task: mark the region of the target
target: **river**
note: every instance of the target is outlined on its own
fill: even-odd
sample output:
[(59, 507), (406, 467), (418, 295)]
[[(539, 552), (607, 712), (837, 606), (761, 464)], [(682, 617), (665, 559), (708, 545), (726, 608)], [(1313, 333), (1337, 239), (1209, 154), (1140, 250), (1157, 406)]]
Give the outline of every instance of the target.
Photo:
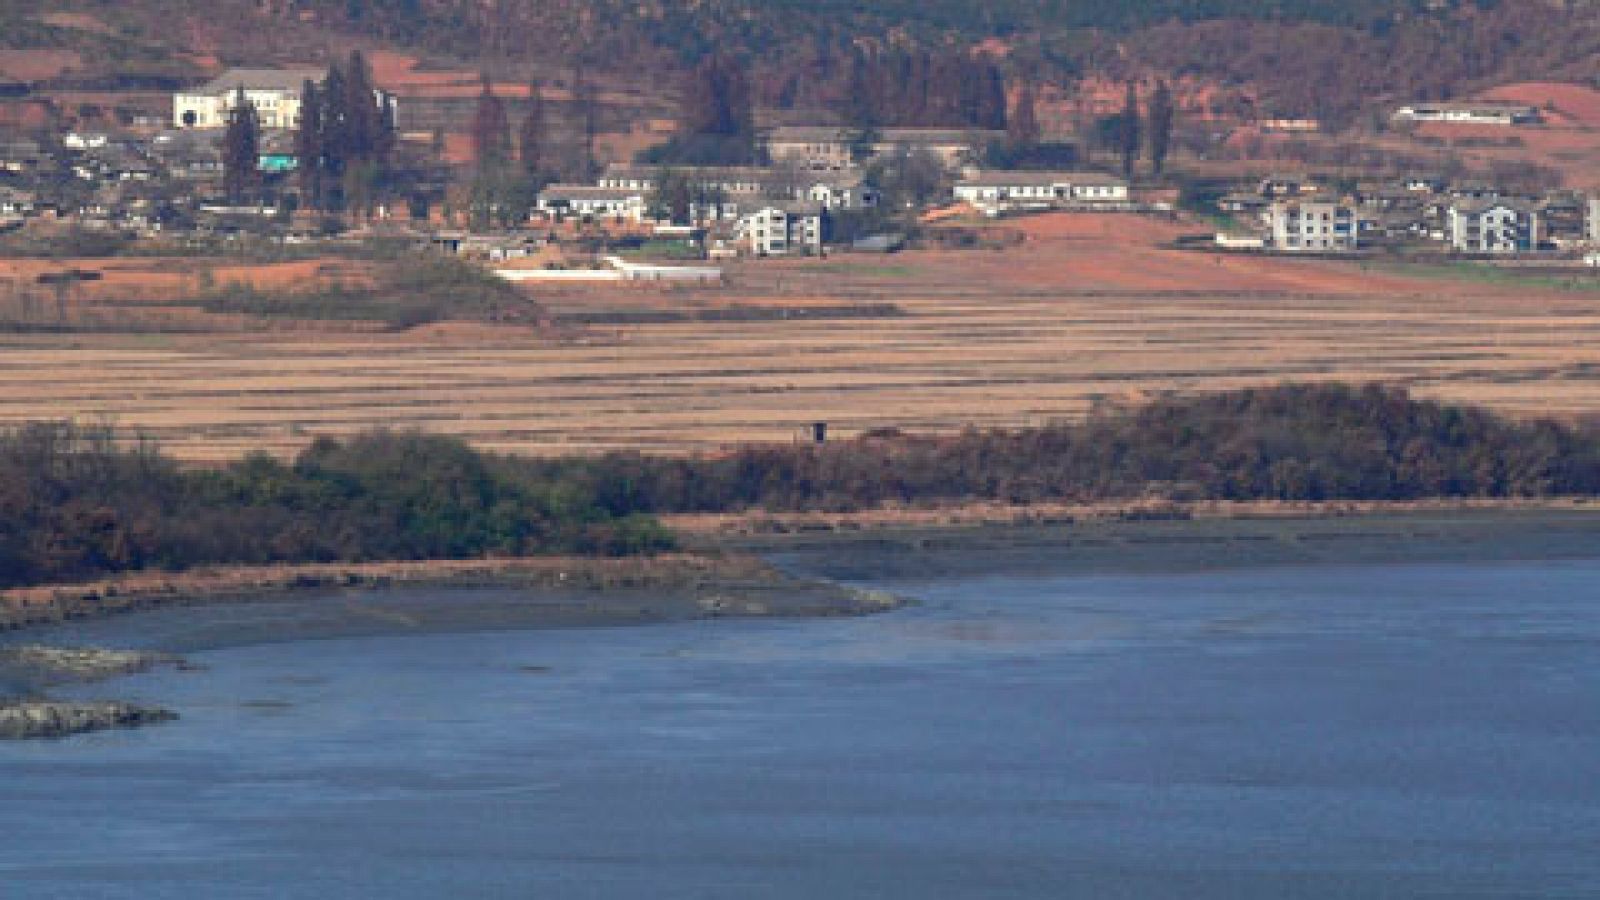
[(874, 584), (917, 598), (914, 608), (866, 619), (702, 622), (651, 627), (422, 635), (272, 644), (199, 653), (204, 673), (165, 670), (77, 691), (170, 705), (184, 716), (173, 725), (0, 748), (0, 895), (30, 898), (944, 898), (1417, 898), (1600, 897), (1600, 562), (1271, 568), (1190, 574), (959, 578)]

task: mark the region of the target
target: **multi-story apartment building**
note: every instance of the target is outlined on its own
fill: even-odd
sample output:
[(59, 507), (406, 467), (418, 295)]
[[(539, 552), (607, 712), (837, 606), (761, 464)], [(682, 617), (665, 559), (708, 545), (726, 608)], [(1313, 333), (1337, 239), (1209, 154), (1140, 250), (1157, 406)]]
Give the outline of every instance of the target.
[(1286, 201), (1272, 204), (1266, 213), (1271, 248), (1276, 251), (1295, 253), (1311, 252), (1315, 253), (1350, 252), (1359, 248), (1359, 230), (1356, 210), (1350, 206), (1335, 202)]
[(822, 211), (812, 208), (771, 206), (752, 212), (739, 220), (735, 232), (738, 244), (747, 252), (756, 256), (815, 255), (822, 253), (825, 237), (825, 217)]
[(1456, 252), (1474, 254), (1510, 254), (1535, 251), (1540, 243), (1541, 220), (1538, 210), (1516, 199), (1459, 200), (1449, 208), (1447, 215), (1447, 233), (1452, 247)]

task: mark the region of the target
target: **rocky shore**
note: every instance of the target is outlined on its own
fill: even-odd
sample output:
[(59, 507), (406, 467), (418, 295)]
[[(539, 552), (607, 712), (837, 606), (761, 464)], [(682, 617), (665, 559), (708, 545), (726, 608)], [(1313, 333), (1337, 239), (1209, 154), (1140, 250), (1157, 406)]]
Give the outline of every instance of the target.
[(0, 647), (0, 682), (27, 682), (43, 685), (74, 682), (92, 682), (145, 671), (162, 664), (182, 664), (180, 658), (170, 654), (88, 647), (59, 647), (28, 644)]
[(175, 720), (178, 714), (165, 709), (122, 702), (0, 701), (0, 740), (56, 738), (116, 728), (129, 728)]

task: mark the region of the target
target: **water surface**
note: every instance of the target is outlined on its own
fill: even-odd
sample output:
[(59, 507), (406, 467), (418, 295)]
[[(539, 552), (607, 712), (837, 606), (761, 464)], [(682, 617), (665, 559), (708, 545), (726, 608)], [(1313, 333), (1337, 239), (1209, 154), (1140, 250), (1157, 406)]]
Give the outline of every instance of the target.
[(1421, 898), (1600, 897), (1600, 561), (1526, 564), (1296, 568), (1186, 575), (950, 580), (890, 585), (923, 601), (905, 612), (858, 620), (708, 622), (650, 627), (328, 640), (201, 653), (208, 673), (159, 672), (89, 690), (174, 706), (185, 718), (172, 726), (0, 748), (0, 894), (38, 898), (839, 897)]

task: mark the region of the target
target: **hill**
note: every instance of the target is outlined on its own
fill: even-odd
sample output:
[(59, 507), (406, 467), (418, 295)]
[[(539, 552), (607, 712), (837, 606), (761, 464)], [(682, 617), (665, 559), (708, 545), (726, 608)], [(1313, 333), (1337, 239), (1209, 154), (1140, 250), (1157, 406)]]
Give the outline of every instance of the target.
[(1465, 94), (1506, 80), (1591, 80), (1600, 46), (1600, 21), (1593, 2), (1544, 0), (1131, 0), (1117, 4), (1079, 0), (869, 0), (494, 0), (217, 0), (202, 9), (168, 0), (0, 0), (0, 48), (7, 48), (0, 75), (20, 79), (164, 78), (213, 70), (219, 65), (324, 59), (355, 42), (447, 58), (520, 78), (539, 75), (550, 81), (577, 64), (595, 71), (624, 70), (640, 81), (659, 85), (661, 70), (676, 71), (714, 51), (756, 60), (755, 86), (769, 106), (805, 105), (841, 92), (848, 57), (864, 48), (901, 51), (983, 48), (1019, 69), (1059, 82), (1086, 73), (1127, 76), (1157, 72), (1256, 85), (1266, 113), (1350, 120), (1361, 105), (1382, 98), (1435, 99)]

